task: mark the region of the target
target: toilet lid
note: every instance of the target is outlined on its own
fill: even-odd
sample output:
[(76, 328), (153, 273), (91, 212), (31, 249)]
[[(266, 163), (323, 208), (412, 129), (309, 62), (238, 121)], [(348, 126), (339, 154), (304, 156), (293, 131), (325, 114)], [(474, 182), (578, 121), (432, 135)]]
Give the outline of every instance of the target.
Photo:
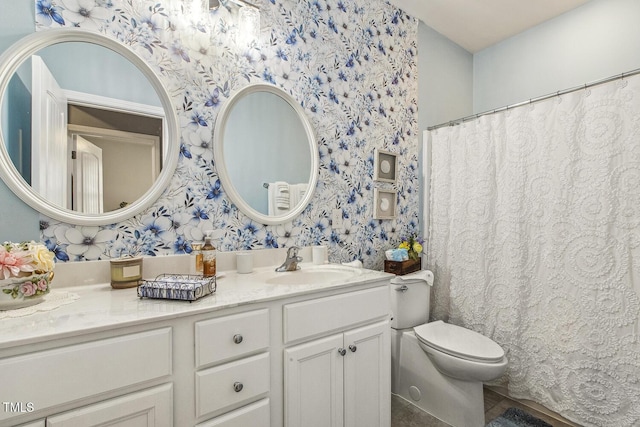
[(445, 323), (441, 321), (436, 321), (415, 327), (414, 331), (417, 338), (426, 345), (445, 353), (468, 360), (483, 362), (500, 362), (504, 356), (504, 350), (495, 342), (489, 338), (471, 330), (455, 325)]

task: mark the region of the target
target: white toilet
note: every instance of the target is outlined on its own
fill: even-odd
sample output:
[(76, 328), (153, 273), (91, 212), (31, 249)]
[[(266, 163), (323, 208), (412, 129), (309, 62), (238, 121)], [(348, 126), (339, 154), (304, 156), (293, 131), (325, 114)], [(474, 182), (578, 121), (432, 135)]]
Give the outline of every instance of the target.
[(484, 416), (483, 383), (500, 377), (506, 370), (508, 361), (502, 348), (489, 338), (468, 329), (439, 321), (428, 323), (430, 302), (430, 293), (433, 282), (433, 273), (425, 270), (403, 276), (397, 276), (391, 280), (390, 289), (393, 319), (391, 323), (392, 349), (392, 393), (399, 395), (437, 418), (455, 427), (481, 427), (485, 425)]

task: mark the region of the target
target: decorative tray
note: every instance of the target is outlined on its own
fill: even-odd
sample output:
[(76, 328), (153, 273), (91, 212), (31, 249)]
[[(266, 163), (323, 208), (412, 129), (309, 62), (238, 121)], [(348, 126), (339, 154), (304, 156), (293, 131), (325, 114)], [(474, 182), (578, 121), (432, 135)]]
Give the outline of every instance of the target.
[(194, 301), (215, 292), (217, 286), (215, 277), (205, 277), (198, 275), (186, 275), (164, 274), (158, 276), (152, 280), (142, 280), (137, 289), (138, 296), (141, 298), (166, 299), (175, 300)]

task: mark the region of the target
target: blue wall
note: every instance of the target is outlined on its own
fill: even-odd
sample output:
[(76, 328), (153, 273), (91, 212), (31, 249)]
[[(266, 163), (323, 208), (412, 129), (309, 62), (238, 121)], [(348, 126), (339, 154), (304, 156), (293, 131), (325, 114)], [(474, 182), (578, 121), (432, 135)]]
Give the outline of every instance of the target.
[(479, 113), (581, 85), (635, 69), (640, 67), (640, 0), (593, 0), (580, 7), (474, 54), (474, 113)]
[[(1, 180), (0, 183), (0, 229), (0, 241), (39, 240), (39, 214), (24, 203), (11, 192)], [(3, 6), (2, 11), (2, 25), (0, 25), (0, 52), (2, 52), (19, 39), (35, 31), (34, 2), (21, 0), (16, 2), (12, 2), (11, 7)]]
[(5, 97), (2, 101), (2, 130), (5, 144), (10, 157), (16, 167), (27, 183), (31, 184), (31, 92), (17, 73), (12, 78), (7, 88), (7, 92)]
[(123, 56), (104, 47), (86, 43), (67, 43), (50, 46), (38, 52), (56, 79), (61, 88), (122, 100), (161, 107), (161, 102), (148, 80), (136, 66)]
[(455, 119), (466, 116), (472, 113), (473, 103), (473, 55), (430, 27), (421, 22), (418, 29), (419, 45), (420, 52), (425, 54), (419, 55), (419, 125), (421, 129)]

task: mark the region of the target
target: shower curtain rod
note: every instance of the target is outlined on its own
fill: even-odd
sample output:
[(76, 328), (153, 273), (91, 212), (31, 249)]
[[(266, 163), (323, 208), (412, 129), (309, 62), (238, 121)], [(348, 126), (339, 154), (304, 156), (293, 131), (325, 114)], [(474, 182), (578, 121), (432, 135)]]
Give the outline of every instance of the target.
[(626, 72), (592, 82), (579, 86), (559, 91), (510, 105), (496, 109), (490, 110), (480, 113), (470, 115), (465, 117), (429, 127), (426, 129), (429, 131), (435, 130), (444, 127), (458, 125), (471, 120), (476, 119), (482, 116), (488, 115), (537, 102), (551, 98), (580, 90), (588, 89), (588, 88), (638, 74), (640, 74), (640, 68), (627, 72)]

